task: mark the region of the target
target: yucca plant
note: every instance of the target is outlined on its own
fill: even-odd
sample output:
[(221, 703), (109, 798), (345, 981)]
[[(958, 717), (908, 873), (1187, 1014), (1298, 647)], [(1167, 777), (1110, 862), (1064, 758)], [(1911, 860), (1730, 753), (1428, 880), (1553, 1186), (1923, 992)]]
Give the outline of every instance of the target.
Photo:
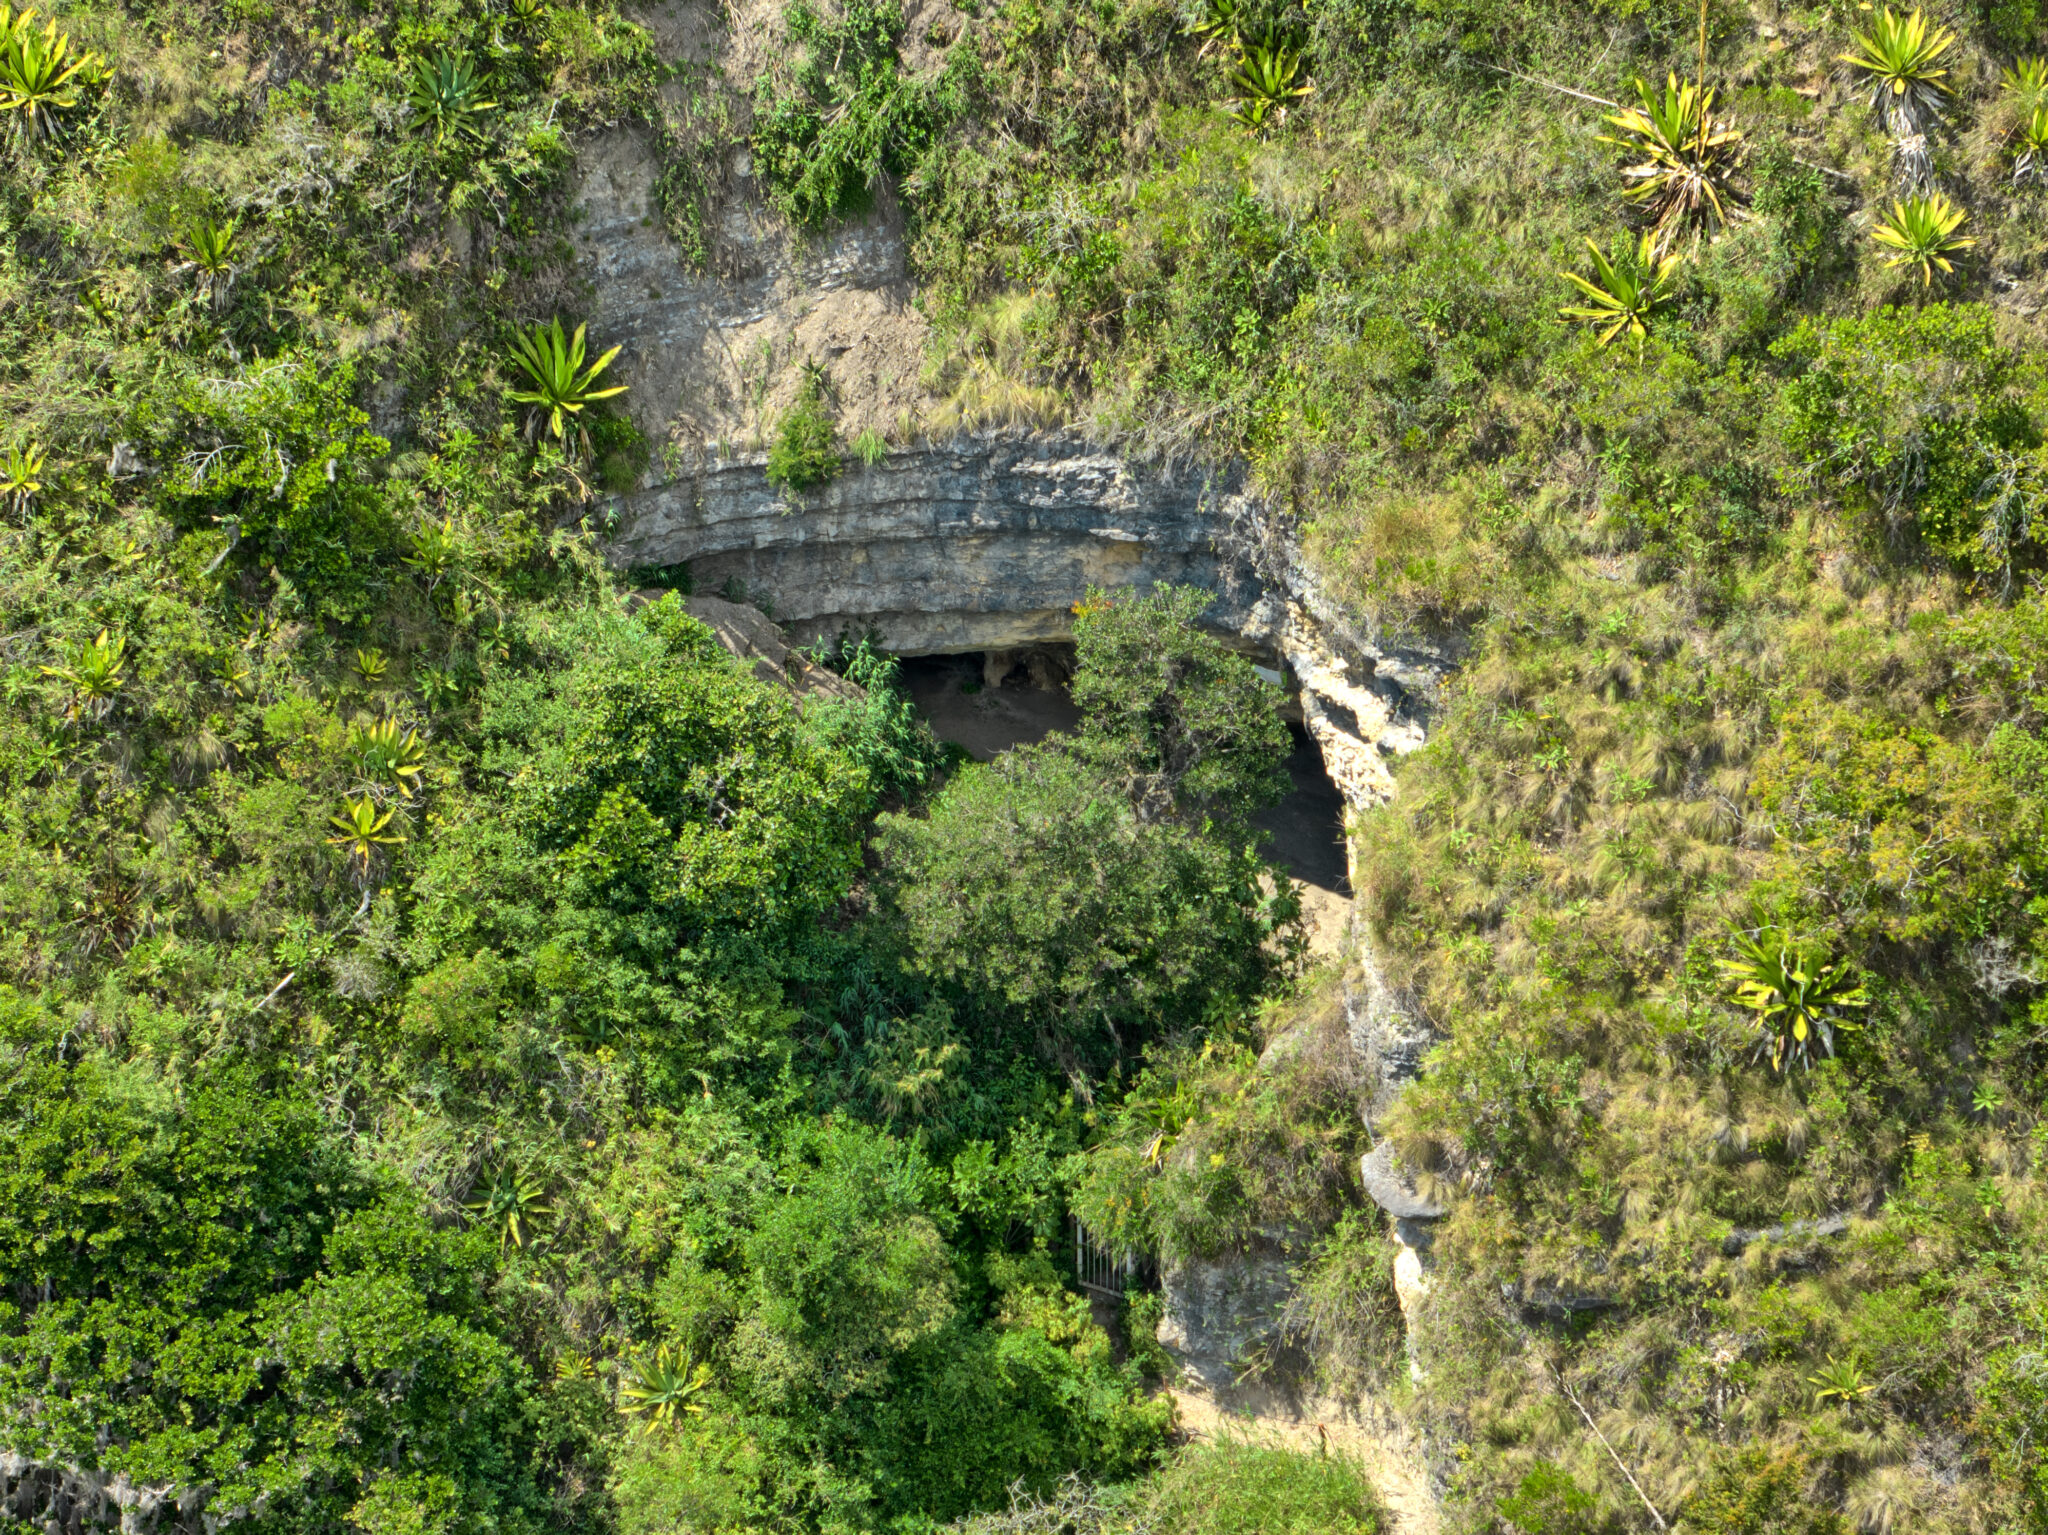
[(1949, 71), (1939, 63), (1957, 41), (1952, 30), (1931, 24), (1918, 8), (1902, 19), (1887, 6), (1867, 33), (1854, 35), (1860, 52), (1837, 56), (1863, 75), (1871, 93), (1871, 102), (1895, 137), (1921, 133), (1927, 124), (1938, 117), (1948, 87), (1943, 83)]
[(1191, 10), (1183, 13), (1183, 26), (1186, 33), (1204, 39), (1200, 52), (1203, 56), (1218, 46), (1235, 46), (1241, 42), (1242, 9), (1237, 0), (1198, 0)]
[(67, 711), (68, 719), (102, 718), (110, 711), (125, 680), (125, 636), (111, 636), (108, 630), (102, 629), (94, 640), (81, 644), (72, 654), (67, 665), (40, 667), (40, 673), (63, 682), (72, 691), (72, 701)]
[(1758, 936), (1736, 935), (1736, 957), (1720, 961), (1720, 968), (1735, 985), (1735, 1001), (1756, 1011), (1760, 1035), (1755, 1058), (1768, 1052), (1772, 1070), (1781, 1070), (1794, 1058), (1810, 1069), (1816, 1050), (1823, 1056), (1834, 1053), (1834, 1029), (1855, 1027), (1842, 1010), (1868, 1006), (1868, 995), (1845, 966), (1816, 958), (1777, 929), (1765, 928)]
[(531, 23), (539, 20), (544, 16), (548, 8), (547, 0), (510, 0), (509, 9), (513, 18), (523, 23)]
[(1200, 1115), (1199, 1098), (1191, 1085), (1179, 1080), (1169, 1092), (1138, 1105), (1136, 1111), (1139, 1121), (1153, 1130), (1140, 1155), (1145, 1166), (1154, 1167), (1161, 1165), (1177, 1143), (1186, 1126)]
[(402, 845), (406, 840), (403, 834), (391, 829), (393, 811), (380, 810), (372, 796), (344, 796), (341, 812), (330, 816), (329, 823), (336, 831), (325, 839), (326, 844), (342, 848), (348, 856), (359, 861), (362, 872), (367, 875), (377, 849)]
[(711, 1386), (709, 1366), (695, 1361), (688, 1349), (669, 1343), (650, 1350), (643, 1350), (620, 1362), (618, 1394), (620, 1411), (640, 1419), (644, 1433), (674, 1427), (682, 1415), (701, 1415), (706, 1409), (695, 1399)]
[(58, 114), (76, 107), (81, 89), (101, 79), (102, 62), (96, 53), (73, 53), (70, 35), (60, 32), (53, 17), (38, 31), (32, 24), (36, 13), (31, 7), (13, 15), (5, 3), (0, 3), (0, 112), (15, 114), (12, 120), (17, 137), (27, 144), (52, 136), (57, 130)]
[(481, 135), (481, 117), (497, 104), (484, 96), (489, 84), (470, 58), (442, 52), (431, 60), (419, 59), (409, 94), (419, 128), (431, 130), (437, 148), (453, 137)]
[(2013, 67), (2002, 72), (2001, 90), (2012, 96), (2023, 117), (2031, 116), (2037, 107), (2048, 104), (2048, 58), (2033, 56), (2019, 59)]
[(1283, 120), (1290, 104), (1312, 93), (1314, 85), (1304, 76), (1304, 62), (1300, 53), (1269, 37), (1258, 43), (1241, 46), (1236, 65), (1228, 79), (1238, 92), (1231, 109), (1231, 116), (1249, 130), (1260, 131)]
[(413, 551), (403, 559), (403, 563), (417, 571), (426, 582), (429, 594), (435, 589), (455, 565), (460, 554), (460, 544), (453, 532), (452, 517), (446, 517), (439, 523), (425, 522), (413, 535)]
[(371, 647), (356, 650), (352, 659), (351, 668), (360, 682), (367, 688), (376, 688), (382, 685), (388, 673), (388, 659), (378, 647)]
[(1569, 272), (1559, 273), (1587, 297), (1587, 305), (1561, 309), (1561, 315), (1599, 328), (1599, 344), (1604, 347), (1625, 331), (1640, 343), (1648, 334), (1650, 316), (1671, 296), (1682, 259), (1677, 253), (1659, 253), (1653, 236), (1645, 232), (1633, 248), (1622, 252), (1613, 260), (1589, 239), (1585, 241), (1594, 265), (1593, 279)]
[(1887, 267), (1918, 266), (1925, 285), (1931, 286), (1936, 268), (1946, 275), (1954, 272), (1948, 256), (1976, 244), (1976, 238), (1957, 233), (1967, 221), (1968, 213), (1939, 191), (1898, 201), (1872, 230), (1872, 239), (1898, 253), (1885, 259)]
[(350, 728), (349, 749), (363, 778), (379, 784), (387, 783), (408, 797), (418, 786), (425, 762), (425, 746), (415, 729), (402, 729), (395, 720), (387, 719), (365, 726), (360, 725)]
[(37, 442), (30, 441), (10, 446), (0, 461), (0, 497), (15, 516), (26, 518), (43, 486), (41, 476), (47, 457)]
[(585, 326), (579, 324), (571, 337), (565, 337), (559, 318), (515, 336), (510, 349), (511, 359), (530, 381), (530, 387), (507, 391), (510, 400), (535, 407), (528, 434), (543, 418), (555, 438), (566, 441), (565, 415), (579, 414), (587, 404), (624, 393), (627, 386), (592, 387), (622, 348), (615, 346), (586, 367)]
[(477, 1185), (463, 1208), (475, 1223), (498, 1233), (502, 1247), (524, 1247), (532, 1236), (534, 1224), (553, 1215), (543, 1184), (509, 1162), (500, 1162), (488, 1180)]
[(1711, 217), (1723, 225), (1728, 221), (1728, 179), (1742, 152), (1743, 134), (1726, 121), (1713, 117), (1714, 92), (1690, 81), (1681, 83), (1674, 73), (1669, 74), (1661, 98), (1640, 78), (1635, 84), (1640, 104), (1604, 118), (1624, 136), (1602, 136), (1602, 140), (1643, 156), (1642, 162), (1625, 167), (1623, 177), (1631, 183), (1624, 196), (1647, 205), (1655, 215), (1655, 230), (1661, 243), (1673, 228)]
[(2048, 182), (2048, 100), (2035, 106), (2015, 136), (2016, 149), (2012, 178), (2014, 186)]
[(211, 303), (217, 311), (224, 305), (232, 284), (241, 250), (237, 221), (230, 219), (224, 224), (200, 216), (189, 223), (181, 248), (188, 267), (198, 272), (206, 285)]
[(1816, 1388), (1816, 1401), (1824, 1405), (1831, 1400), (1850, 1405), (1873, 1392), (1876, 1388), (1866, 1377), (1861, 1365), (1853, 1359), (1838, 1360), (1830, 1354), (1825, 1365), (1808, 1378), (1808, 1383)]

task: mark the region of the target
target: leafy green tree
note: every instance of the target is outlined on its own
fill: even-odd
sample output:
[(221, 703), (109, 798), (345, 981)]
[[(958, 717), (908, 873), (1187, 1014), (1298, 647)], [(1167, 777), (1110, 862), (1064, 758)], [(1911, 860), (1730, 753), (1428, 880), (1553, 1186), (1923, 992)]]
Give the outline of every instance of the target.
[(1806, 482), (1825, 485), (1846, 500), (1854, 528), (1881, 552), (1910, 550), (1916, 533), (1938, 554), (1967, 563), (1979, 558), (1986, 485), (1997, 470), (1996, 450), (2029, 449), (2042, 435), (2028, 400), (2040, 371), (2032, 359), (1996, 339), (1991, 312), (1981, 305), (1937, 303), (1827, 321), (1805, 321), (1772, 349), (1794, 372), (1781, 395), (1778, 418), (1783, 441)]
[(449, 1521), (518, 1517), (534, 1503), (523, 1441), (523, 1366), (498, 1339), (486, 1292), (492, 1244), (432, 1228), (409, 1193), (377, 1186), (298, 1092), (241, 1064), (204, 1067), (176, 1092), (147, 1067), (80, 1053), (54, 1021), (0, 987), (0, 1296), (0, 1432), (15, 1452), (205, 1493), (221, 1512), (262, 1498), (279, 1530), (327, 1530), (398, 1494), (443, 1508)]
[(1252, 845), (1172, 820), (1147, 822), (1132, 809), (1120, 783), (1086, 761), (1057, 750), (1029, 747), (960, 772), (933, 801), (928, 816), (886, 815), (878, 822), (875, 845), (890, 879), (886, 898), (914, 968), (959, 992), (968, 1014), (996, 1027), (1020, 1029), (1053, 1060), (1101, 1065), (1164, 1032), (1227, 1016), (1247, 1004), (1284, 966), (1284, 955), (1266, 947), (1296, 916), (1291, 896), (1268, 899), (1259, 885), (1263, 867)]
[(1278, 711), (1278, 689), (1258, 678), (1249, 661), (1201, 631), (1197, 623), (1213, 598), (1196, 588), (1158, 587), (1144, 594), (1089, 591), (1074, 619), (1077, 665), (1072, 694), (1085, 716), (1075, 751), (1120, 784), (1142, 821), (1170, 818), (1198, 826), (1205, 820), (1237, 830), (1251, 813), (1278, 802), (1288, 790), (1284, 764), (1292, 742)]

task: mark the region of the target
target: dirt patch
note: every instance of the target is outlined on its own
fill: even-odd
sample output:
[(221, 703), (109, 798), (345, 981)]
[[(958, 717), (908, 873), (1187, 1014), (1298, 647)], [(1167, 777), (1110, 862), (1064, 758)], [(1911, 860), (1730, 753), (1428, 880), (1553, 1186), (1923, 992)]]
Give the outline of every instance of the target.
[(904, 680), (913, 701), (940, 740), (957, 742), (979, 761), (990, 761), (999, 753), (1078, 728), (1081, 714), (1063, 689), (1039, 688), (1020, 678), (992, 688), (985, 685), (980, 653), (913, 658), (904, 663)]
[(722, 11), (703, 0), (641, 0), (630, 14), (649, 31), (663, 60), (689, 66), (665, 91), (705, 92), (717, 107), (691, 116), (716, 138), (716, 184), (705, 225), (706, 271), (692, 271), (668, 232), (657, 192), (664, 150), (644, 128), (625, 126), (594, 135), (580, 147), (572, 195), (580, 274), (589, 284), (588, 320), (595, 345), (624, 347), (611, 376), (631, 391), (622, 401), (658, 450), (649, 484), (703, 459), (760, 450), (793, 400), (809, 364), (823, 369), (839, 430), (847, 443), (870, 429), (893, 441), (909, 440), (933, 402), (919, 381), (930, 328), (912, 300), (901, 207), (885, 181), (868, 213), (814, 233), (793, 229), (767, 202), (746, 145), (756, 82), (789, 48), (781, 0), (737, 0)]
[(1361, 1464), (1389, 1514), (1392, 1535), (1440, 1535), (1441, 1515), (1425, 1459), (1412, 1436), (1389, 1414), (1366, 1403), (1356, 1407), (1311, 1396), (1292, 1398), (1241, 1387), (1218, 1397), (1202, 1390), (1176, 1389), (1172, 1393), (1184, 1433), (1199, 1443), (1226, 1436), (1308, 1453), (1324, 1448), (1352, 1457)]

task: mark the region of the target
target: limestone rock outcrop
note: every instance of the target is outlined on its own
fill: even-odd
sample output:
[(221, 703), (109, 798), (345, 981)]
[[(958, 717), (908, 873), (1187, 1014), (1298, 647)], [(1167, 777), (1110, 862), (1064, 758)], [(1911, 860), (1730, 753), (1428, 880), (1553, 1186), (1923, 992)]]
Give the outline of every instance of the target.
[(1260, 1233), (1245, 1251), (1207, 1258), (1191, 1257), (1166, 1267), (1161, 1274), (1163, 1313), (1157, 1336), (1179, 1367), (1215, 1392), (1231, 1387), (1250, 1357), (1278, 1341), (1281, 1313), (1294, 1291), (1292, 1267), (1295, 1262), (1281, 1233)]
[(894, 451), (792, 501), (767, 484), (760, 456), (719, 462), (618, 499), (611, 558), (624, 565), (689, 564), (698, 590), (739, 589), (771, 599), (777, 618), (800, 639), (877, 630), (886, 649), (909, 654), (1020, 648), (1069, 636), (1072, 607), (1090, 585), (1121, 587), (1178, 581), (1218, 592), (1217, 624), (1236, 630), (1256, 595), (1247, 573), (1233, 572), (1215, 545), (1229, 518), (1223, 504), (1243, 491), (1222, 475), (1195, 471), (1144, 473), (1124, 458), (1067, 433), (1036, 437), (1005, 433)]

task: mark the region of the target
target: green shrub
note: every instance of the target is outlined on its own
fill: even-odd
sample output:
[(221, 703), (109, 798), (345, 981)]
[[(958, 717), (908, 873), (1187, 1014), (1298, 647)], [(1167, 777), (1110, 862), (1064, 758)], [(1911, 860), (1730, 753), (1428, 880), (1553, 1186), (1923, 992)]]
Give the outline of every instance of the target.
[(1500, 1500), (1498, 1513), (1521, 1535), (1589, 1535), (1600, 1526), (1596, 1500), (1577, 1485), (1568, 1473), (1547, 1461), (1539, 1461), (1522, 1479), (1513, 1494)]
[(794, 402), (778, 423), (765, 470), (769, 483), (791, 491), (803, 491), (828, 482), (837, 475), (842, 465), (836, 426), (826, 404), (824, 385), (817, 374), (808, 372)]
[(903, 10), (892, 0), (853, 0), (829, 20), (806, 0), (798, 0), (784, 13), (795, 56), (762, 78), (756, 101), (753, 153), (773, 201), (792, 222), (809, 229), (865, 208), (881, 173), (908, 174), (941, 125), (959, 112), (972, 59), (963, 49), (936, 82), (913, 80), (902, 71), (897, 51), (904, 29)]
[(1161, 1535), (1378, 1535), (1385, 1518), (1374, 1489), (1361, 1466), (1339, 1453), (1310, 1454), (1226, 1440), (1185, 1450), (1159, 1473), (1153, 1493), (1153, 1508)]
[(1996, 339), (1991, 310), (1978, 304), (1933, 304), (1915, 309), (1887, 307), (1874, 314), (1829, 321), (1806, 321), (1772, 351), (1797, 371), (1782, 393), (1781, 420), (1784, 443), (1802, 470), (1801, 487), (1842, 489), (1854, 527), (1874, 549), (1898, 549), (1916, 536), (1935, 552), (1970, 567), (1985, 557), (1983, 492), (2001, 453), (2030, 448), (2041, 441), (2040, 424), (2028, 407), (2026, 391), (2038, 386), (2039, 365)]
[(1845, 1527), (1840, 1515), (1814, 1497), (1807, 1487), (1808, 1467), (1799, 1454), (1753, 1446), (1720, 1454), (1704, 1486), (1684, 1504), (1676, 1526), (1681, 1535), (1841, 1535)]

